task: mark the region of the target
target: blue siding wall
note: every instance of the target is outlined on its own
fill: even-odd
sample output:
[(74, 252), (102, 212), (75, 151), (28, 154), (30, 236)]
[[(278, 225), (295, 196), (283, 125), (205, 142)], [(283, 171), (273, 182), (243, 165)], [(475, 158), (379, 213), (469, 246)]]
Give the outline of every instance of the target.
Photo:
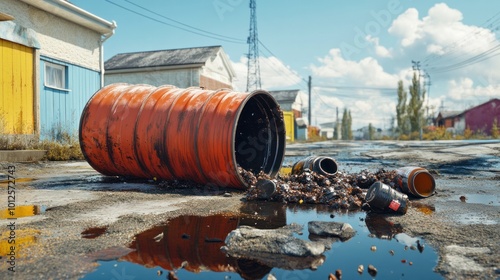
[[(41, 56), (40, 65), (40, 120), (41, 128), (40, 135), (42, 139), (51, 139), (58, 138), (61, 132), (69, 133), (75, 137), (78, 133), (79, 122), (81, 114), (86, 103), (95, 92), (100, 89), (100, 76), (99, 72), (53, 59)], [(62, 90), (48, 87), (44, 85), (45, 71), (45, 62), (50, 62), (66, 66), (66, 84), (67, 90)]]

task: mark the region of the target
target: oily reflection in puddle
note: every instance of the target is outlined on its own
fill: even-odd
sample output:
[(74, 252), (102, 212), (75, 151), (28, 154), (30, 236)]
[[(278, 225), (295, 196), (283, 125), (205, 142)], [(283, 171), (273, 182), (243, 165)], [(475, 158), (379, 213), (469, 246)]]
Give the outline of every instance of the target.
[(236, 272), (246, 279), (260, 279), (270, 272), (272, 268), (247, 259), (237, 259), (226, 255), (221, 249), (228, 234), (233, 230), (242, 225), (247, 225), (255, 227), (272, 228), (283, 227), (286, 223), (286, 208), (282, 206), (269, 208), (265, 204), (253, 203), (244, 206), (241, 210), (241, 214), (219, 214), (205, 217), (199, 216), (182, 216), (169, 220), (166, 225), (154, 227), (137, 235), (130, 246), (133, 251), (119, 259), (123, 261), (128, 261), (148, 267), (159, 266), (167, 270), (175, 270), (182, 268), (188, 271), (197, 273), (206, 270), (217, 272)]
[(130, 248), (135, 250), (120, 259), (149, 267), (159, 266), (167, 270), (175, 270), (182, 268), (188, 271), (197, 273), (207, 269), (216, 272), (236, 272), (240, 274), (250, 274), (256, 278), (265, 276), (271, 269), (248, 260), (239, 260), (228, 257), (220, 250), (226, 237), (230, 232), (238, 227), (240, 220), (238, 216), (220, 214), (206, 217), (194, 216), (182, 216), (170, 220), (166, 226), (161, 226), (150, 229), (137, 235)]
[(365, 222), (368, 229), (371, 234), (380, 239), (384, 239), (391, 240), (396, 234), (404, 232), (402, 226), (386, 220), (384, 216), (380, 214), (372, 213), (366, 214)]
[(46, 210), (46, 206), (32, 205), (22, 205), (12, 208), (5, 208), (1, 210), (0, 211), (0, 219), (17, 218), (28, 217), (38, 215), (44, 213)]

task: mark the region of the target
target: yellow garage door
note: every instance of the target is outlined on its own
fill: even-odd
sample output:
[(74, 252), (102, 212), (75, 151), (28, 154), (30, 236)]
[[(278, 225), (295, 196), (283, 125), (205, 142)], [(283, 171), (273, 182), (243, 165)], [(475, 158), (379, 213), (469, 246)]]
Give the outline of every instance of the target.
[(290, 142), (294, 142), (294, 118), (293, 112), (289, 111), (284, 111), (283, 114), (285, 124), (286, 134), (286, 140)]
[(0, 39), (0, 65), (1, 69), (0, 74), (0, 134), (34, 134), (34, 100), (33, 96), (34, 92), (33, 87), (33, 49), (25, 46), (8, 41)]

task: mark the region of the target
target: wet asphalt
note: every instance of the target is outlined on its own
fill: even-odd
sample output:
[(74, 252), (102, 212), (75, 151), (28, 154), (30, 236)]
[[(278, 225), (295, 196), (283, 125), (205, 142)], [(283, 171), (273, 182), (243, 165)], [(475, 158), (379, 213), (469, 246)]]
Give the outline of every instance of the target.
[[(135, 235), (166, 220), (185, 215), (208, 215), (220, 212), (239, 212), (244, 192), (221, 188), (207, 188), (189, 189), (189, 187), (159, 188), (156, 182), (149, 180), (125, 180), (121, 178), (103, 176), (96, 172), (84, 161), (71, 162), (2, 163), (3, 190), (8, 191), (7, 177), (9, 166), (16, 166), (16, 205), (34, 206), (33, 214), (17, 218), (15, 233), (19, 246), (16, 251), (17, 271), (14, 275), (19, 279), (62, 278), (77, 279), (94, 270), (98, 259), (112, 259), (129, 253), (125, 245), (133, 241)], [(357, 141), (351, 142), (337, 141), (291, 144), (287, 145), (283, 166), (289, 166), (305, 156), (320, 155), (333, 157), (338, 163), (340, 172), (356, 173), (363, 170), (394, 169), (406, 166), (417, 166), (426, 168), (434, 175), (436, 182), (436, 192), (433, 196), (422, 199), (412, 198), (408, 213), (400, 216), (386, 215), (386, 219), (402, 226), (408, 235), (421, 236), (438, 251), (439, 259), (434, 270), (447, 279), (496, 279), (500, 276), (500, 141), (496, 140), (470, 141)], [(4, 230), (0, 242), (2, 260), (8, 259), (7, 254), (12, 250), (7, 246), (11, 230)], [(10, 264), (2, 261), (0, 268), (3, 274), (9, 271)], [(0, 196), (3, 210), (7, 205), (8, 199), (7, 194)], [(5, 229), (12, 221), (2, 218), (0, 224)], [(82, 237), (91, 234), (104, 234), (96, 239)]]

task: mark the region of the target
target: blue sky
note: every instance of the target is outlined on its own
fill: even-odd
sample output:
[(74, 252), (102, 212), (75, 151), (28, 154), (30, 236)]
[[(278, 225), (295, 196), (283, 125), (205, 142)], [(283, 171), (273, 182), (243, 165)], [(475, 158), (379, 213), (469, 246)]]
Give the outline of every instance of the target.
[[(317, 124), (335, 120), (335, 108), (341, 112), (346, 108), (351, 111), (354, 129), (369, 125), (388, 129), (395, 114), (397, 81), (402, 79), (407, 88), (413, 73), (411, 61), (420, 61), (421, 74), (427, 73), (430, 77), (421, 81), (431, 82), (428, 98), (425, 103), (431, 116), (442, 110), (463, 110), (500, 96), (500, 71), (494, 71), (500, 64), (500, 28), (500, 1), (485, 0), (467, 1), (396, 0), (352, 1), (317, 0), (313, 1), (283, 0), (257, 0), (258, 30), (262, 86), (265, 90), (298, 88), (307, 93), (307, 76), (312, 75), (312, 123)], [(105, 60), (118, 53), (202, 46), (222, 45), (232, 62), (238, 76), (234, 86), (239, 90), (246, 90), (246, 57), (250, 10), (246, 0), (70, 0), (77, 6), (107, 20), (118, 22), (116, 32), (105, 44)], [(306, 110), (308, 96), (304, 95), (302, 101)]]

